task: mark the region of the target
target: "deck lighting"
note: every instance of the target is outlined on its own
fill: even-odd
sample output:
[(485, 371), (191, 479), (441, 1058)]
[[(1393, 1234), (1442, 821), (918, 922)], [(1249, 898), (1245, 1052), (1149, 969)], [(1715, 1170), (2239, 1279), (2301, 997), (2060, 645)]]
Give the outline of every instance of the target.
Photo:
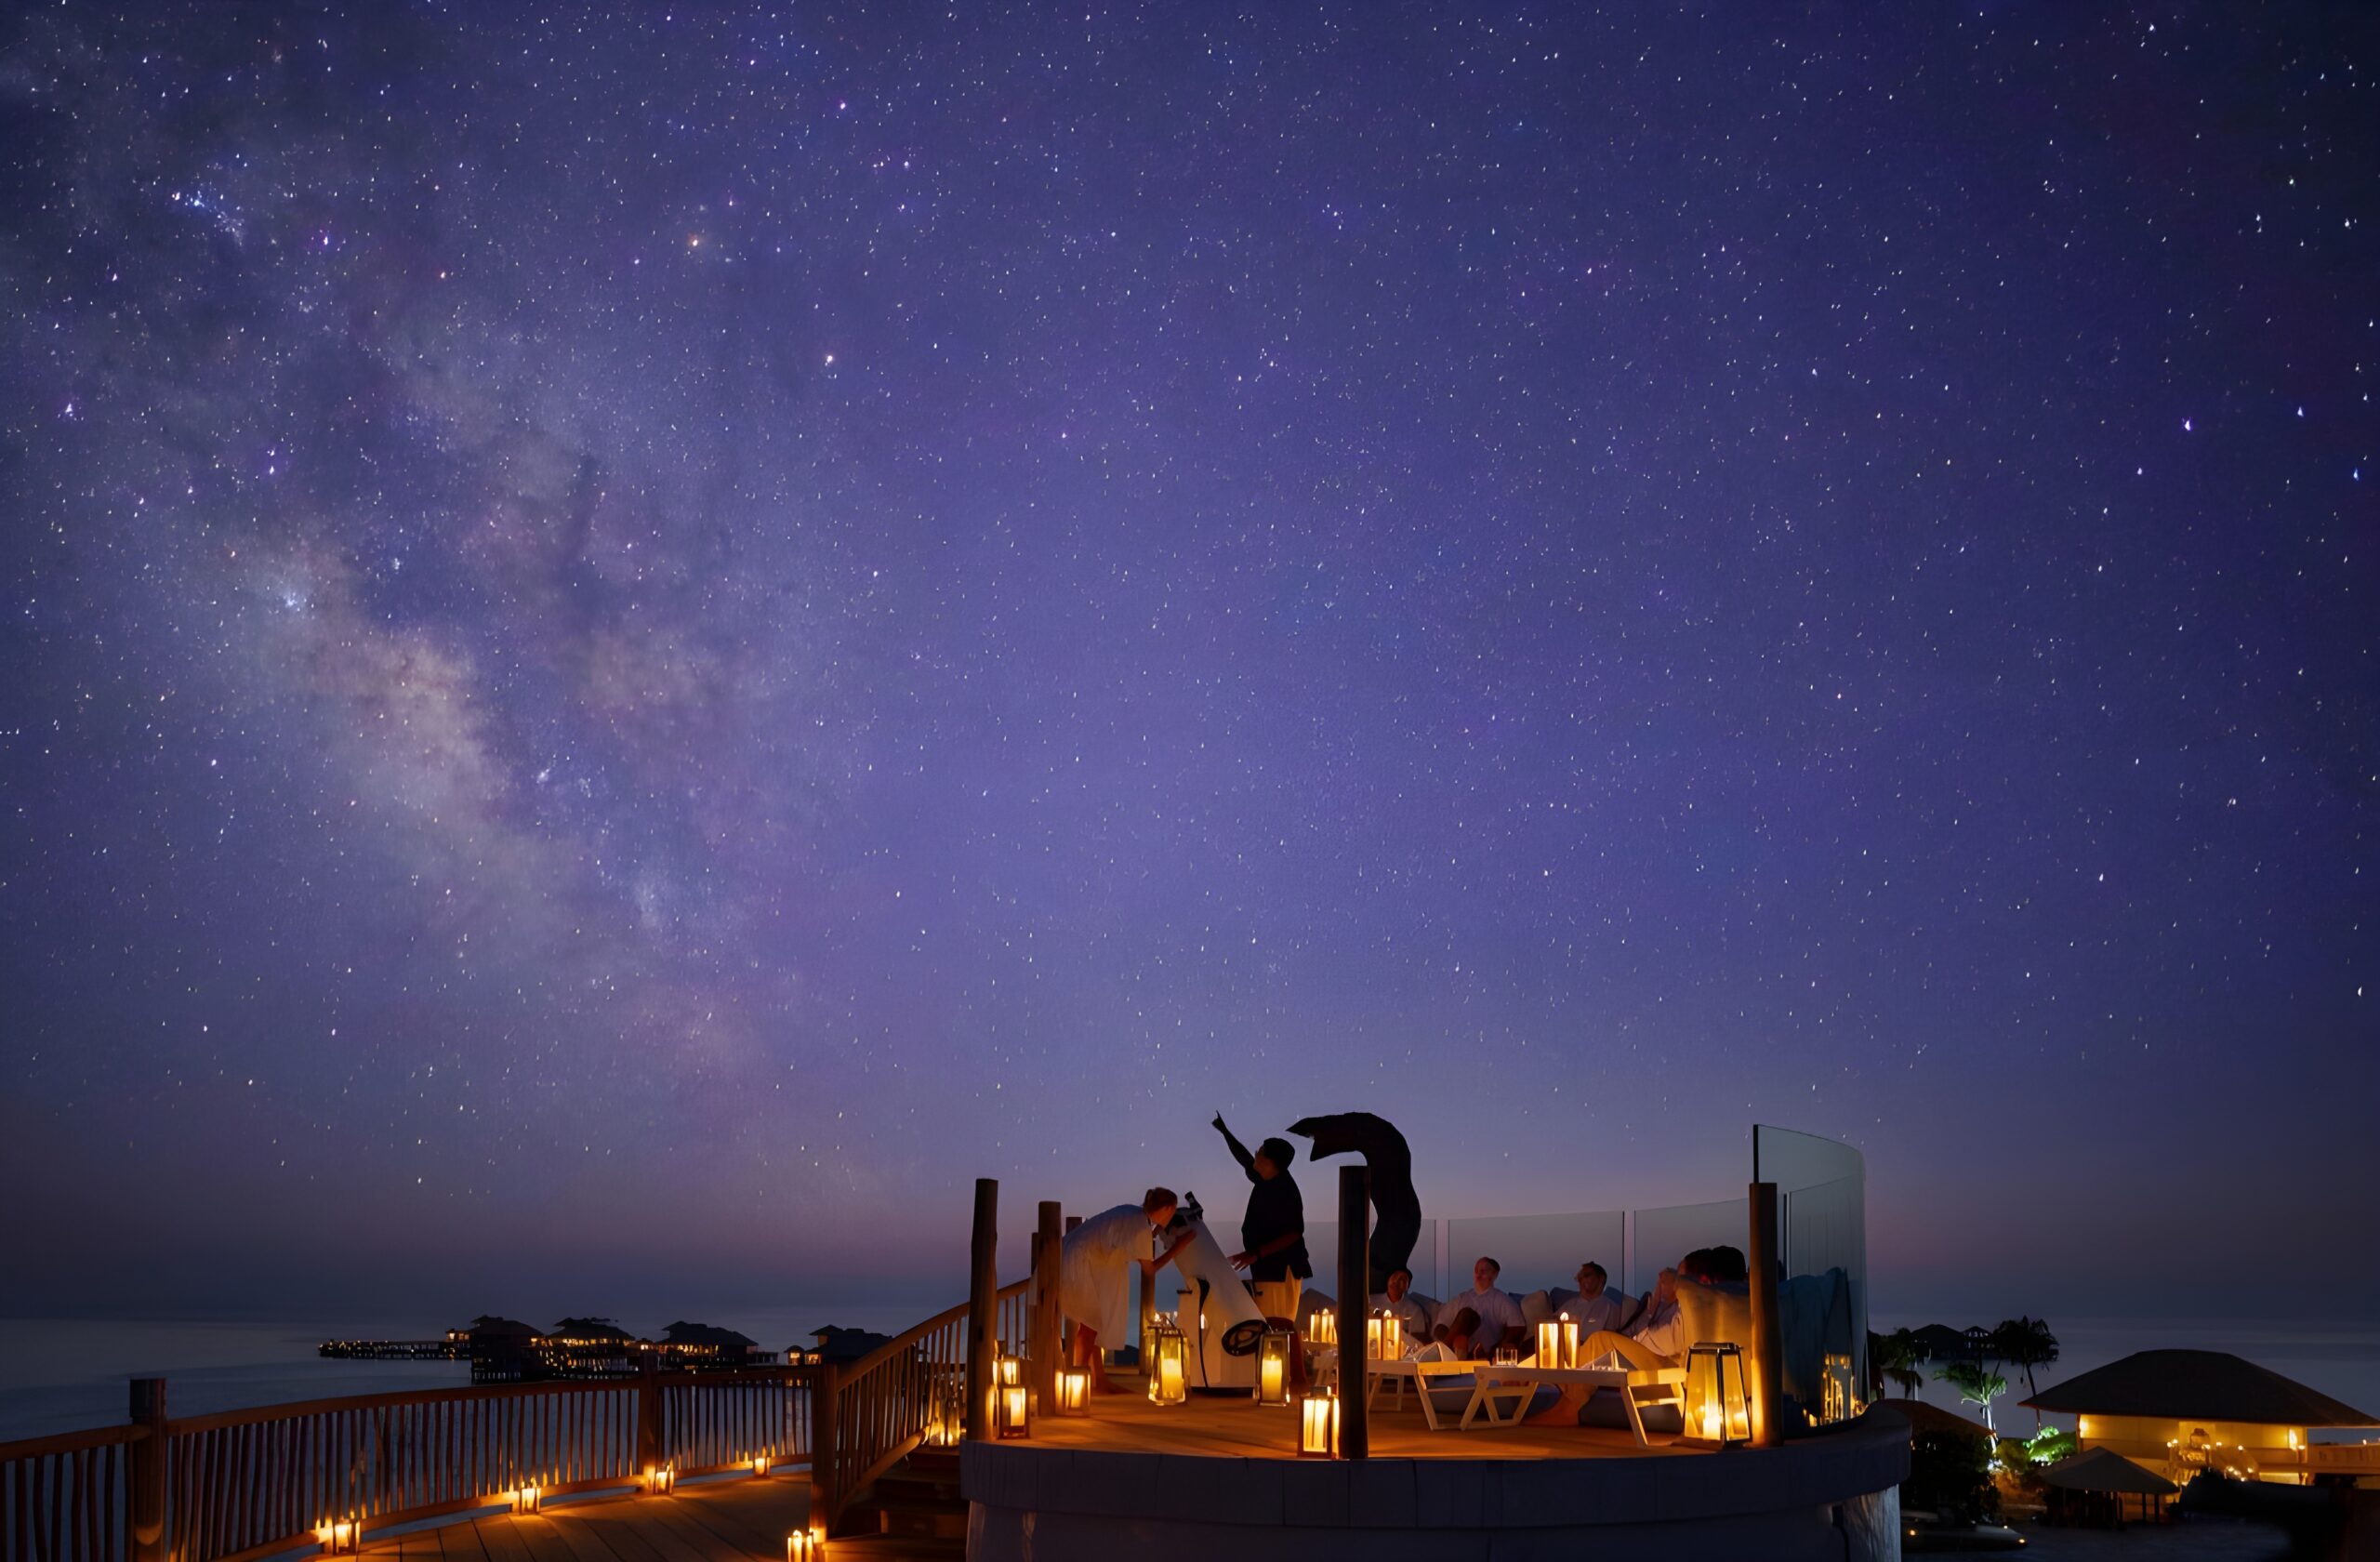
[(1186, 1341), (1180, 1328), (1169, 1320), (1159, 1319), (1151, 1331), (1154, 1357), (1149, 1369), (1148, 1390), (1151, 1402), (1162, 1405), (1179, 1405), (1186, 1402)]
[(1029, 1437), (1030, 1398), (1028, 1387), (1021, 1382), (1000, 1383), (996, 1393), (996, 1436), (1000, 1440)]
[(787, 1544), (787, 1562), (819, 1562), (823, 1550), (816, 1531), (805, 1529), (789, 1533)]
[(1061, 1416), (1087, 1416), (1090, 1375), (1087, 1370), (1077, 1368), (1061, 1369), (1056, 1377), (1056, 1397), (1055, 1413)]
[(674, 1467), (667, 1465), (647, 1466), (644, 1473), (646, 1488), (649, 1493), (656, 1495), (668, 1495), (674, 1488)]
[(1285, 1330), (1266, 1330), (1260, 1341), (1258, 1365), (1257, 1400), (1259, 1404), (1286, 1407), (1290, 1403), (1289, 1385), (1291, 1352), (1297, 1348), (1295, 1334)]
[(541, 1489), (534, 1485), (525, 1485), (514, 1490), (512, 1505), (513, 1513), (520, 1515), (534, 1515), (539, 1512), (541, 1501)]
[(1334, 1389), (1320, 1397), (1309, 1397), (1301, 1401), (1301, 1427), (1299, 1457), (1334, 1459), (1340, 1455), (1340, 1424), (1339, 1401)]
[(1741, 1351), (1733, 1343), (1695, 1343), (1687, 1354), (1684, 1418), (1687, 1435), (1679, 1441), (1693, 1447), (1722, 1448), (1749, 1441), (1750, 1433), (1746, 1374)]

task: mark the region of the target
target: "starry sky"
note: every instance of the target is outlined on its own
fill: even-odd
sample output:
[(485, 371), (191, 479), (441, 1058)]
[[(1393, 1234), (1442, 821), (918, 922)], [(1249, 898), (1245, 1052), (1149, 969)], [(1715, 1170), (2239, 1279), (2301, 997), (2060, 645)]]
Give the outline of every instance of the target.
[(1162, 1181), (1237, 1206), (1211, 1113), (1254, 1138), (1309, 1112), (1370, 1108), (1406, 1127), (1430, 1215), (1673, 1204), (1740, 1193), (1756, 1119), (1847, 1139), (1868, 1156), (1875, 1307), (2369, 1316), (2380, 1298), (2368, 1212), (2380, 1161), (2380, 21), (2346, 4), (1271, 5), (95, 5), (67, 0), (0, 23), (0, 1312), (486, 1305), (535, 1275), (600, 1310), (899, 1285), (958, 1295), (971, 1179), (1095, 1211)]

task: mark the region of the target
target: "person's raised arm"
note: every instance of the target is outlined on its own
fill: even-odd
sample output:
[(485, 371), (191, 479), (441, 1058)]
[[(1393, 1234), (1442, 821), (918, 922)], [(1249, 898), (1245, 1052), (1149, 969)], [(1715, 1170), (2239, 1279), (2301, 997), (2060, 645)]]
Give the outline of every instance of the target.
[(1234, 1158), (1252, 1183), (1262, 1180), (1255, 1168), (1252, 1155), (1228, 1128), (1222, 1115), (1218, 1112), (1211, 1124), (1223, 1137)]

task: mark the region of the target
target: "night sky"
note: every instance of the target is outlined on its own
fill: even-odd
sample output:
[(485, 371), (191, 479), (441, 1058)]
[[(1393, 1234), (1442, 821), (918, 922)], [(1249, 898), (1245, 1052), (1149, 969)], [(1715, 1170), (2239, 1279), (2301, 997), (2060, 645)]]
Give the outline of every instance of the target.
[(1429, 1215), (1659, 1205), (1740, 1194), (1755, 1119), (1848, 1139), (1869, 1156), (1875, 1308), (2371, 1316), (2380, 1085), (2380, 20), (2358, 5), (1043, 6), (96, 6), (11, 7), (0, 55), (0, 1312), (370, 1307), (435, 1324), (535, 1291), (604, 1310), (959, 1286), (970, 1180), (1093, 1211), (1164, 1181), (1237, 1211), (1212, 1112), (1252, 1139), (1308, 1112), (1371, 1108), (1405, 1126)]

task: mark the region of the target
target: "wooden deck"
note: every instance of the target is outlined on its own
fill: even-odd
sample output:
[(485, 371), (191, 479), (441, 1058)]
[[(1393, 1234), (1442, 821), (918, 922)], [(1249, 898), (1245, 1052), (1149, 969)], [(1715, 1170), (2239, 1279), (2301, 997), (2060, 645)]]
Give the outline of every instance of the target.
[(386, 1536), (366, 1535), (364, 1555), (435, 1562), (785, 1562), (787, 1535), (807, 1524), (809, 1487), (806, 1472), (789, 1471), (763, 1478), (740, 1476), (682, 1484), (671, 1497), (618, 1495), (553, 1502), (537, 1516), (521, 1516), (500, 1512)]
[[(1299, 1415), (1293, 1408), (1260, 1407), (1248, 1398), (1195, 1397), (1184, 1405), (1159, 1408), (1135, 1393), (1094, 1398), (1085, 1418), (1038, 1417), (1032, 1423), (1031, 1442), (1043, 1447), (1116, 1451), (1211, 1455), (1235, 1458), (1295, 1458)], [(1575, 1427), (1478, 1426), (1464, 1432), (1441, 1410), (1442, 1430), (1431, 1431), (1409, 1393), (1404, 1410), (1388, 1410), (1386, 1395), (1374, 1402), (1369, 1423), (1370, 1451), (1375, 1458), (1508, 1459), (1604, 1458), (1693, 1458), (1707, 1450), (1673, 1447), (1670, 1435), (1653, 1433), (1650, 1448), (1639, 1446), (1627, 1430)]]

